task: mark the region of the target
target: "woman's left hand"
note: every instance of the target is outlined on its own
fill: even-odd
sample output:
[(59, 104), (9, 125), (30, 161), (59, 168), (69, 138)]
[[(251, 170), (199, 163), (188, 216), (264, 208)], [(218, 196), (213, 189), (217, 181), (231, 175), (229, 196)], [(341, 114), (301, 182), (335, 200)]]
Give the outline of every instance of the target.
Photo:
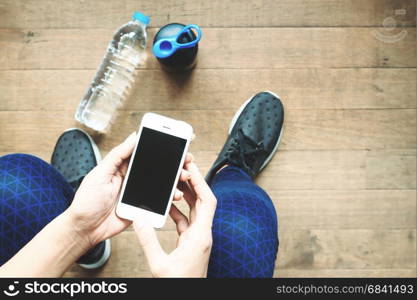
[(99, 242), (117, 234), (129, 226), (132, 222), (120, 218), (116, 215), (115, 210), (116, 204), (123, 180), (126, 174), (129, 160), (135, 145), (136, 137), (136, 133), (132, 133), (123, 143), (112, 149), (102, 161), (92, 170), (86, 175), (76, 193), (72, 203), (65, 213), (69, 216), (72, 221), (74, 228), (83, 240), (84, 238), (89, 248)]

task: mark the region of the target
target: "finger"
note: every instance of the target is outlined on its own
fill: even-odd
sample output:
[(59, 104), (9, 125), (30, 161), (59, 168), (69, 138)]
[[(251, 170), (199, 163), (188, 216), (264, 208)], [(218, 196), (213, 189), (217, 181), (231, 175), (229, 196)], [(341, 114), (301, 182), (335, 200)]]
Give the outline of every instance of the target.
[(190, 185), (196, 194), (197, 198), (201, 200), (201, 204), (197, 213), (197, 217), (196, 222), (200, 222), (205, 226), (211, 226), (215, 211), (217, 202), (216, 198), (210, 188), (207, 184), (204, 178), (198, 169), (198, 168), (194, 162), (192, 162), (187, 165), (187, 169), (190, 173)]
[(125, 219), (120, 218), (116, 213), (116, 207), (115, 205), (110, 216), (110, 224), (112, 224), (112, 225), (109, 229), (110, 237), (111, 237), (119, 233), (124, 230), (132, 224), (132, 221)]
[(182, 193), (183, 191), (183, 196), (190, 208), (191, 210), (195, 205), (196, 200), (196, 196), (195, 194), (190, 187), (188, 183), (189, 182), (179, 182), (177, 187)]
[(136, 133), (134, 132), (122, 143), (111, 150), (101, 162), (100, 165), (104, 170), (108, 174), (113, 174), (117, 171), (124, 161), (126, 159), (131, 155), (135, 146), (136, 138)]
[(139, 217), (139, 219), (134, 220), (134, 229), (138, 237), (140, 245), (142, 247), (151, 269), (155, 269), (162, 260), (166, 254), (163, 250), (159, 242), (155, 231), (153, 227), (146, 225), (143, 219)]
[(190, 210), (189, 213), (189, 221), (191, 224), (195, 221), (196, 211), (196, 196), (195, 194), (189, 186), (187, 182), (179, 182), (178, 187), (183, 193), (183, 197), (186, 201), (188, 205)]
[(184, 231), (188, 229), (189, 223), (187, 218), (173, 203), (172, 205), (169, 213), (171, 217), (176, 224), (176, 226), (178, 234), (182, 234)]
[[(116, 172), (115, 176), (112, 176), (111, 178), (111, 182), (115, 185), (113, 186), (119, 187), (121, 186), (123, 179), (122, 175), (118, 172)], [(117, 199), (115, 198), (114, 200), (116, 201)], [(120, 192), (119, 190), (118, 192)]]
[(186, 169), (189, 173), (190, 174), (190, 178), (189, 183), (190, 183), (190, 187), (195, 191), (196, 195), (208, 195), (208, 196), (212, 195), (212, 192), (210, 188), (207, 184), (204, 178), (200, 172), (197, 166), (194, 162), (192, 162), (187, 164)]
[(183, 192), (178, 189), (176, 189), (174, 193), (174, 197), (173, 197), (174, 199), (172, 200), (176, 201), (181, 200), (183, 196)]
[(185, 159), (184, 164), (187, 164), (193, 161), (194, 157), (193, 156), (189, 151), (186, 155)]
[(119, 168), (119, 170), (121, 174), (123, 177), (126, 176), (127, 170), (129, 165), (129, 161), (128, 160), (124, 160), (122, 164)]
[(190, 179), (190, 175), (188, 171), (184, 169), (183, 168), (180, 175), (180, 179), (179, 180), (183, 182), (185, 182), (189, 180)]

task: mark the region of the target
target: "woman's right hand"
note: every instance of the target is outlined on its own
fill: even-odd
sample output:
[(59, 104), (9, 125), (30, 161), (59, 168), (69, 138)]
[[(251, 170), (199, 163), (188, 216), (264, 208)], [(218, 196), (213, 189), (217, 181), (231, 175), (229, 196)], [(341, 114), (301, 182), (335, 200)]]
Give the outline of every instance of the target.
[(134, 221), (134, 227), (141, 245), (147, 258), (153, 276), (158, 277), (206, 277), (209, 259), (212, 243), (212, 233), (211, 229), (217, 201), (214, 195), (196, 166), (191, 155), (187, 155), (184, 169), (189, 172), (189, 176), (181, 176), (181, 180), (179, 183), (179, 188), (183, 193), (183, 199), (188, 203), (190, 210), (188, 219), (173, 203), (169, 214), (176, 224), (178, 235), (177, 248), (167, 255), (162, 248), (158, 240), (155, 230), (144, 222), (143, 218)]

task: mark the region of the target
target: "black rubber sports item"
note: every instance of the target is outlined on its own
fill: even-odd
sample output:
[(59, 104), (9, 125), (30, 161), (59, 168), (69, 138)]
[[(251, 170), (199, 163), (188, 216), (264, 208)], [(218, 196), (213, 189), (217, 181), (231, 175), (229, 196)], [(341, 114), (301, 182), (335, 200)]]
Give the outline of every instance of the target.
[(243, 104), (236, 113), (231, 122), (229, 129), (229, 135), (224, 145), (217, 158), (206, 177), (206, 181), (209, 183), (220, 168), (226, 165), (231, 165), (239, 167), (247, 173), (253, 178), (257, 176), (262, 169), (267, 165), (272, 158), (278, 147), (282, 133), (284, 118), (284, 110), (283, 105), (278, 96), (271, 92), (265, 91), (254, 95)]
[[(66, 131), (59, 137), (51, 158), (51, 165), (57, 169), (76, 191), (84, 178), (98, 163), (101, 159), (101, 156), (97, 146), (89, 135), (85, 132), (79, 129), (74, 128)], [(93, 269), (101, 267), (109, 259), (111, 248), (109, 239), (101, 242), (91, 249), (76, 262), (82, 267), (88, 269)]]

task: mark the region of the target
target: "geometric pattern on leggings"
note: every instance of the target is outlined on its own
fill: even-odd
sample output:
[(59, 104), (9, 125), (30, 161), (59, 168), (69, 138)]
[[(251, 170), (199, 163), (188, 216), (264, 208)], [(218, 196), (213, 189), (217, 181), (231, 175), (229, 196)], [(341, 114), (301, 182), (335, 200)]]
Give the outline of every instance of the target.
[(258, 186), (252, 180), (250, 176), (237, 167), (230, 166), (223, 169), (214, 177), (211, 187), (218, 201), (212, 229), (213, 233), (213, 245), (208, 268), (208, 277), (244, 278), (267, 277), (272, 277), (278, 249), (278, 222), (275, 208), (269, 196)]
[(73, 190), (58, 171), (42, 160), (33, 156), (24, 154), (13, 154), (0, 157), (0, 265), (6, 262), (28, 242), (48, 223), (67, 208), (74, 194)]

